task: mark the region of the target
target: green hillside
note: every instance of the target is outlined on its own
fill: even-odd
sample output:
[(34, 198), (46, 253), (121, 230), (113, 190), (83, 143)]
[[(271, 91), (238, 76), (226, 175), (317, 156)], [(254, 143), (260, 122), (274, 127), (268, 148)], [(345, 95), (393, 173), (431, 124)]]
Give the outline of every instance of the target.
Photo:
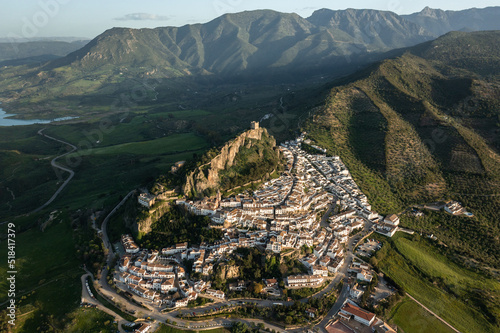
[(466, 23), (473, 31), (496, 27), (495, 14), (498, 8), (493, 7), (493, 14), (480, 11), (446, 12), (451, 24), (436, 27), (436, 22), (419, 17), (398, 15), (388, 11), (361, 9), (334, 10), (325, 9), (317, 10), (308, 19), (295, 14), (264, 10), (249, 11), (224, 15), (206, 23), (149, 29), (113, 28), (102, 33), (84, 46), (84, 42), (35, 42), (15, 44), (18, 51), (10, 45), (0, 44), (0, 59), (23, 58), (11, 61), (0, 69), (0, 100), (15, 113), (48, 118), (55, 115), (82, 114), (81, 106), (111, 105), (120, 94), (141, 91), (139, 102), (171, 100), (180, 94), (177, 89), (194, 79), (198, 85), (207, 80), (212, 84), (229, 79), (239, 81), (251, 80), (296, 83), (308, 79), (329, 76), (337, 77), (355, 72), (361, 66), (386, 58), (385, 52), (422, 43), (454, 29), (458, 21)]
[[(52, 109), (60, 103), (66, 113), (70, 110), (79, 114), (78, 105), (108, 105), (123, 92), (129, 93), (141, 85), (146, 87), (146, 95), (141, 101), (164, 97), (165, 90), (178, 88), (175, 79), (196, 77), (200, 80), (224, 78), (242, 79), (259, 75), (274, 81), (285, 78), (294, 82), (316, 75), (324, 75), (325, 71), (335, 75), (350, 73), (356, 70), (360, 64), (382, 58), (382, 53), (391, 49), (409, 46), (432, 39), (432, 35), (417, 26), (393, 13), (369, 10), (344, 11), (334, 12), (334, 19), (341, 19), (344, 24), (332, 26), (316, 19), (317, 14), (305, 19), (296, 14), (281, 13), (269, 10), (258, 10), (224, 15), (207, 23), (150, 29), (114, 28), (106, 31), (78, 50), (62, 58), (44, 63), (4, 68), (0, 69), (0, 98), (18, 113), (39, 113), (43, 110)], [(369, 27), (360, 34), (353, 32), (355, 26)], [(92, 96), (87, 100), (82, 101), (81, 96)], [(322, 13), (323, 19), (332, 13)], [(385, 38), (381, 40), (382, 31)]]
[(500, 90), (500, 63), (499, 50), (500, 32), (478, 32), (474, 33), (451, 33), (436, 40), (408, 49), (404, 55), (383, 62), (353, 79), (350, 83), (333, 88), (326, 104), (304, 126), (310, 137), (343, 159), (377, 211), (382, 214), (399, 213), (411, 205), (451, 199), (461, 201), (467, 209), (476, 215), (472, 218), (453, 217), (446, 214), (428, 213), (424, 218), (402, 217), (407, 226), (432, 232), (444, 241), (457, 261), (464, 261), (468, 264), (486, 269), (499, 267), (500, 247), (498, 217), (500, 206), (500, 112), (498, 97)]
[[(462, 332), (498, 332), (499, 305), (498, 298), (500, 290), (500, 284), (498, 280), (485, 277), (453, 263), (443, 256), (435, 246), (431, 246), (427, 240), (416, 235), (410, 236), (398, 232), (392, 239), (381, 236), (377, 236), (383, 243), (383, 249), (374, 256), (379, 269), (393, 280), (410, 295)], [(413, 322), (403, 316), (409, 314), (406, 308), (410, 306), (404, 301), (392, 309), (389, 318), (402, 325), (405, 332), (417, 332), (436, 319), (432, 317), (422, 321)]]

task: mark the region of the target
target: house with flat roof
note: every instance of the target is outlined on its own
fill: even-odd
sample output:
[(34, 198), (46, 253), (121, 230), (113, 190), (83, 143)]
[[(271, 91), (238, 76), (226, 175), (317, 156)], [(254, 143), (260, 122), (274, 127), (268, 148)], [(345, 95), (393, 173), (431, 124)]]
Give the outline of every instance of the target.
[(138, 198), (138, 203), (147, 208), (149, 208), (154, 205), (156, 198), (155, 196), (148, 193), (141, 193)]

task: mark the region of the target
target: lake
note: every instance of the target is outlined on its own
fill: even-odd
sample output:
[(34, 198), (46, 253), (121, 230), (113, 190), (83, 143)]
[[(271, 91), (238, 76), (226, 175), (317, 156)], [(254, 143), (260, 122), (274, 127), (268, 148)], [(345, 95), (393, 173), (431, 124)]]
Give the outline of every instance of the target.
[(41, 124), (45, 124), (58, 121), (73, 119), (79, 117), (66, 117), (56, 118), (51, 120), (31, 119), (17, 119), (7, 118), (15, 115), (13, 114), (8, 114), (0, 108), (0, 126), (17, 126), (24, 125)]

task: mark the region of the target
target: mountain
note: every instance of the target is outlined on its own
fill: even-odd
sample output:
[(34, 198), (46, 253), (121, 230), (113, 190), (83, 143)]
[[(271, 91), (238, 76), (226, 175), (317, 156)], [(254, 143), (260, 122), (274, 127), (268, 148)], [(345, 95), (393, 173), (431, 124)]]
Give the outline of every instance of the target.
[(321, 9), (314, 12), (307, 20), (313, 24), (330, 32), (335, 32), (342, 35), (346, 40), (353, 40), (357, 42), (361, 45), (366, 45), (367, 51), (378, 51), (418, 44), (424, 40), (429, 39), (433, 36), (423, 28), (411, 22), (392, 12), (375, 10), (358, 10), (354, 9), (338, 10)]
[(479, 9), (475, 8), (459, 11), (446, 11), (439, 9), (433, 9), (426, 7), (420, 12), (407, 15), (402, 15), (403, 18), (420, 26), (434, 35), (439, 36), (451, 31), (471, 31), (494, 30), (500, 30), (500, 7), (490, 7)]
[(475, 216), (471, 218), (432, 214), (422, 219), (404, 217), (405, 225), (418, 230), (423, 229), (433, 233), (454, 253), (458, 261), (487, 269), (499, 266), (500, 247), (498, 217), (500, 206), (500, 66), (500, 31), (490, 32), (453, 32), (437, 39), (408, 49), (402, 56), (386, 60), (348, 78), (333, 88), (323, 108), (316, 112), (303, 128), (311, 139), (342, 158), (377, 212), (384, 214), (402, 211), (412, 205), (452, 199), (462, 202)]
[[(113, 94), (118, 95), (139, 80), (148, 79), (156, 80), (189, 77), (223, 77), (226, 82), (228, 78), (264, 77), (278, 82), (283, 75), (294, 83), (314, 75), (344, 75), (354, 71), (362, 64), (376, 60), (380, 60), (384, 51), (411, 45), (432, 39), (431, 35), (422, 31), (414, 23), (406, 22), (393, 13), (374, 11), (360, 11), (332, 12), (332, 16), (353, 22), (339, 26), (328, 25), (318, 20), (330, 13), (313, 15), (309, 20), (294, 14), (281, 13), (269, 10), (259, 10), (224, 15), (207, 23), (151, 29), (114, 28), (106, 31), (78, 50), (40, 66), (11, 67), (0, 71), (0, 93), (6, 108), (9, 104), (16, 109), (16, 113), (37, 112), (39, 105), (53, 105), (61, 103), (57, 108), (64, 109), (74, 102), (76, 96), (101, 96), (106, 99)], [(357, 25), (368, 27), (376, 20), (376, 29), (364, 29), (362, 33), (354, 32), (353, 27)], [(383, 31), (387, 37), (381, 38), (376, 34)], [(72, 98), (69, 102), (61, 98)], [(399, 29), (408, 29), (403, 33)]]
[[(225, 15), (205, 24), (187, 25), (179, 28), (173, 27), (140, 30), (120, 28), (111, 29), (99, 36), (85, 47), (71, 54), (61, 61), (55, 62), (50, 66), (72, 66), (90, 69), (111, 64), (119, 66), (148, 65), (166, 70), (173, 74), (182, 75), (189, 73), (229, 74), (246, 70), (263, 70), (282, 67), (316, 67), (327, 64), (332, 61), (346, 62), (345, 57), (355, 53), (382, 51), (412, 45), (433, 38), (413, 23), (404, 20), (392, 13), (369, 10), (323, 11), (314, 14), (307, 20), (295, 14), (289, 14), (266, 10), (259, 10)], [(331, 20), (339, 20), (341, 24), (331, 24)], [(355, 27), (363, 27), (362, 31)]]
[[(66, 113), (69, 107), (79, 114), (79, 109), (74, 107), (76, 101), (95, 105), (97, 101), (109, 100), (136, 85), (138, 80), (162, 81), (163, 92), (179, 88), (179, 81), (169, 80), (176, 78), (194, 78), (197, 82), (214, 79), (226, 82), (263, 81), (298, 83), (313, 77), (337, 77), (352, 73), (361, 67), (387, 57), (385, 52), (414, 45), (434, 39), (435, 35), (411, 20), (388, 11), (350, 9), (339, 11), (324, 9), (314, 12), (307, 20), (296, 14), (281, 13), (269, 10), (250, 11), (224, 15), (204, 24), (186, 25), (182, 27), (164, 27), (149, 29), (114, 28), (106, 31), (81, 48), (63, 57), (49, 61), (40, 66), (36, 63), (56, 56), (40, 56), (25, 62), (31, 65), (5, 68), (0, 69), (0, 96), (4, 102), (4, 108), (12, 108), (17, 113), (37, 113), (41, 109)], [(466, 11), (460, 15), (466, 17), (471, 29), (485, 27), (480, 21), (488, 14), (482, 11), (480, 16)], [(495, 6), (488, 17), (498, 17)], [(163, 98), (156, 90), (151, 99)]]
[(0, 43), (0, 62), (4, 62), (8, 60), (15, 60), (38, 57), (51, 57), (56, 58), (65, 56), (83, 47), (89, 40), (80, 40), (78, 41), (69, 42), (57, 41), (35, 41), (29, 42), (9, 43), (11, 42)]
[[(355, 61), (354, 56), (384, 52), (389, 50), (411, 46), (434, 38), (450, 31), (468, 29), (473, 30), (500, 29), (500, 7), (492, 7), (479, 10), (475, 9), (457, 12), (426, 9), (419, 13), (403, 17), (389, 11), (348, 9), (335, 11), (327, 9), (316, 10), (307, 20), (296, 14), (281, 13), (269, 10), (248, 11), (234, 14), (226, 14), (207, 23), (173, 27), (164, 27), (153, 29), (138, 29), (116, 28), (106, 31), (83, 48), (69, 55), (64, 60), (52, 62), (47, 68), (67, 66), (89, 70), (111, 65), (125, 67), (130, 71), (137, 66), (149, 67), (154, 71), (164, 71), (165, 75), (178, 76), (197, 74), (215, 74), (232, 75), (245, 71), (253, 73), (259, 72), (266, 73), (270, 70), (281, 68), (287, 70), (308, 70), (345, 65)], [(434, 18), (440, 25), (438, 30), (429, 18)]]

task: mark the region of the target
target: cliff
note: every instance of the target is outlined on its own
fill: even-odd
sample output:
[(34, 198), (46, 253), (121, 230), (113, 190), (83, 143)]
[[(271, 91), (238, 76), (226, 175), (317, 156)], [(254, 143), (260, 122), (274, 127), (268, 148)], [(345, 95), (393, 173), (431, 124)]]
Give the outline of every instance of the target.
[[(272, 168), (266, 167), (275, 165), (278, 159), (278, 153), (275, 148), (276, 142), (274, 138), (270, 136), (265, 128), (257, 128), (248, 130), (224, 145), (217, 156), (207, 163), (198, 167), (186, 175), (186, 182), (183, 188), (184, 195), (197, 195), (206, 194), (207, 190), (216, 190), (221, 188), (221, 182), (224, 177), (231, 178), (227, 173), (228, 170), (237, 168), (234, 172), (244, 176), (245, 172), (243, 170), (248, 163), (256, 163), (265, 165), (268, 172), (272, 172)], [(269, 163), (272, 159), (273, 163)]]

